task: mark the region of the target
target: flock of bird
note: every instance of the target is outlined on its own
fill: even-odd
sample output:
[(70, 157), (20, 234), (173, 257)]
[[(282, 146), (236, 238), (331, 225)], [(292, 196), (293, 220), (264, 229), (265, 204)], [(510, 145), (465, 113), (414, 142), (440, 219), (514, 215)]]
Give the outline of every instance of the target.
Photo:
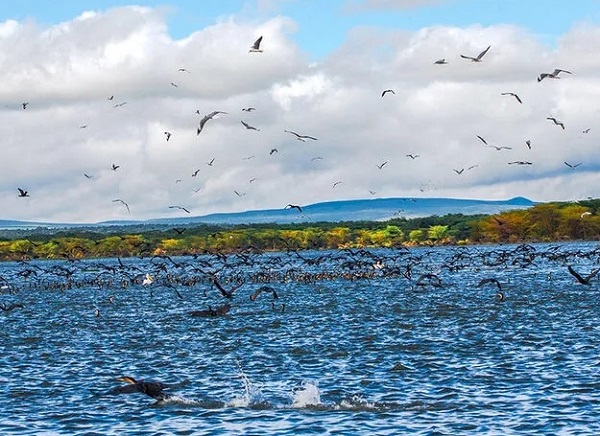
[[(209, 122), (223, 116), (231, 116), (230, 112), (222, 110), (214, 110), (207, 113), (196, 110), (196, 115), (200, 116), (196, 130), (196, 135), (200, 136)], [(550, 72), (541, 72), (537, 78), (538, 83), (548, 79), (559, 79), (565, 75), (572, 75), (571, 71), (559, 67)], [(460, 54), (460, 58), (475, 63), (483, 63), (491, 54), (492, 48), (489, 44), (485, 49), (475, 55)], [(475, 137), (479, 139), (484, 146), (499, 152), (514, 150), (511, 146), (493, 144), (481, 134), (475, 133)], [(287, 133), (299, 142), (316, 141), (320, 140), (315, 136), (287, 129), (283, 129), (283, 133)], [(129, 199), (116, 196), (111, 202), (121, 205), (124, 211), (129, 214), (133, 210)], [(471, 164), (450, 169), (457, 175), (461, 176), (479, 167), (479, 164)], [(259, 36), (250, 47), (249, 53), (262, 53), (263, 36)], [(518, 105), (526, 104), (517, 92), (507, 91), (499, 93), (501, 96), (512, 97)], [(508, 165), (526, 166), (533, 165), (533, 161), (522, 159), (507, 161)], [(249, 131), (260, 132), (260, 128), (253, 125), (243, 118), (240, 122), (243, 128)], [(374, 163), (377, 169), (382, 170), (392, 165), (390, 159), (381, 159), (379, 163)], [(184, 205), (164, 206), (172, 209), (179, 210), (187, 214), (191, 214), (191, 207)], [(395, 98), (395, 89), (388, 88), (381, 91), (381, 98)], [(565, 131), (565, 124), (554, 116), (547, 116), (546, 119)], [(177, 133), (169, 129), (163, 131), (165, 141), (170, 142)], [(18, 198), (30, 197), (28, 190), (23, 187), (18, 187)], [(450, 63), (445, 57), (432, 62), (437, 66), (444, 66)], [(242, 188), (238, 188), (231, 191), (238, 197), (245, 197), (246, 191)], [(411, 152), (405, 155), (407, 159), (416, 160), (423, 154)], [(253, 106), (241, 107), (241, 111), (248, 114), (258, 110)], [(568, 168), (577, 169), (582, 163), (563, 162)], [(525, 139), (525, 145), (528, 150), (532, 150), (533, 146), (531, 139)], [(331, 186), (334, 188), (344, 183), (344, 180), (333, 180)], [(115, 172), (121, 168), (120, 164), (112, 163), (109, 168)], [(112, 105), (116, 109), (124, 106), (129, 102), (123, 101)], [(272, 147), (269, 152), (270, 157), (279, 153), (278, 148)], [(23, 111), (31, 108), (30, 102), (22, 102)], [(216, 163), (214, 156), (206, 163), (210, 168)], [(94, 175), (84, 171), (83, 176), (88, 179), (95, 179)], [(429, 190), (431, 186), (423, 184), (420, 189), (422, 193)], [(197, 168), (191, 173), (191, 177), (197, 177), (201, 168)], [(178, 72), (190, 73), (188, 68), (179, 68)], [(322, 156), (314, 156), (311, 161), (323, 160)], [(378, 193), (373, 189), (366, 189), (373, 196)], [(256, 156), (252, 155), (242, 158), (246, 160), (251, 160)], [(171, 86), (178, 88), (180, 86), (175, 82), (170, 82)], [(246, 182), (251, 183), (257, 180), (256, 176)], [(198, 193), (202, 188), (193, 189), (193, 193)], [(111, 95), (107, 100), (114, 101), (115, 96)], [(181, 183), (183, 178), (178, 178), (174, 183)], [(80, 128), (87, 128), (89, 124), (82, 124)], [(588, 133), (591, 128), (587, 128), (582, 133)], [(301, 208), (294, 208), (301, 212)]]
[[(384, 281), (394, 289), (417, 293), (458, 292), (466, 287), (483, 290), (482, 298), (490, 303), (507, 304), (513, 299), (519, 299), (526, 290), (521, 281), (509, 279), (514, 273), (536, 275), (540, 274), (551, 287), (554, 280), (561, 280), (556, 286), (564, 286), (570, 276), (574, 277), (575, 286), (592, 286), (600, 268), (584, 273), (580, 272), (583, 264), (597, 264), (600, 260), (600, 247), (558, 245), (521, 246), (427, 248), (349, 249), (322, 251), (302, 251), (290, 246), (282, 252), (265, 252), (254, 247), (229, 253), (209, 251), (181, 257), (157, 256), (135, 258), (53, 262), (21, 261), (14, 267), (3, 269), (0, 278), (0, 309), (7, 314), (30, 309), (26, 299), (18, 299), (23, 294), (31, 295), (32, 291), (77, 293), (79, 289), (92, 296), (89, 308), (97, 319), (111, 316), (111, 306), (119, 305), (122, 299), (137, 295), (136, 291), (145, 293), (149, 299), (155, 298), (168, 299), (170, 293), (177, 303), (185, 305), (185, 313), (194, 318), (236, 317), (235, 302), (243, 298), (281, 316), (294, 311), (296, 297), (290, 283), (302, 284), (317, 289), (325, 281), (362, 283), (367, 286)], [(147, 385), (145, 381), (128, 376), (120, 379), (128, 384), (115, 388), (114, 393), (138, 392), (159, 400), (168, 398), (162, 385)], [(190, 310), (185, 301), (193, 294), (205, 300), (206, 308)], [(270, 304), (261, 303), (264, 293), (269, 296)]]

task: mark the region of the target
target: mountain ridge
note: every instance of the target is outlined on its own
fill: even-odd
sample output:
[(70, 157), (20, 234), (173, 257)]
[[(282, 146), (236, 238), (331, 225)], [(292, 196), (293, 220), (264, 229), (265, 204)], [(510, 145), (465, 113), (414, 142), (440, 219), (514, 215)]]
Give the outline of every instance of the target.
[(467, 215), (500, 213), (507, 210), (531, 207), (538, 203), (523, 197), (516, 197), (506, 200), (493, 200), (422, 197), (391, 197), (383, 198), (326, 201), (302, 206), (302, 212), (292, 208), (264, 209), (225, 213), (216, 213), (195, 216), (154, 218), (142, 220), (112, 220), (93, 223), (58, 223), (11, 220), (0, 220), (0, 228), (6, 229), (15, 228), (60, 227), (95, 227), (141, 225), (147, 224), (156, 225), (173, 225), (218, 224), (225, 225), (269, 223), (278, 224), (325, 221), (326, 222), (353, 221), (382, 221), (400, 217), (411, 218), (458, 213)]

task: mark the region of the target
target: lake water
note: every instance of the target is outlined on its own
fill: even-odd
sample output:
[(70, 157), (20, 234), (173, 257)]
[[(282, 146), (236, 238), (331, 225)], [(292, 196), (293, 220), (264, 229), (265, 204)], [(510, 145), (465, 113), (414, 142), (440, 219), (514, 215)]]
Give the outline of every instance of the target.
[[(108, 259), (81, 261), (38, 261), (0, 263), (0, 303), (23, 305), (0, 313), (0, 434), (176, 435), (397, 434), (447, 435), (468, 434), (600, 434), (600, 283), (595, 276), (588, 286), (577, 282), (567, 269), (568, 264), (585, 276), (600, 265), (600, 247), (596, 244), (580, 244), (426, 248), (227, 255), (207, 255), (185, 258)], [(158, 401), (139, 393), (114, 394), (124, 375), (171, 384), (169, 399)], [(224, 316), (192, 317), (190, 311), (219, 307), (229, 301), (232, 309)], [(212, 273), (227, 291), (241, 284), (230, 301), (208, 280)], [(249, 295), (265, 284), (275, 289), (279, 299), (265, 292), (252, 301)], [(496, 283), (478, 285), (483, 278), (497, 278), (505, 300), (501, 301)], [(143, 287), (140, 280), (149, 272), (155, 282)]]

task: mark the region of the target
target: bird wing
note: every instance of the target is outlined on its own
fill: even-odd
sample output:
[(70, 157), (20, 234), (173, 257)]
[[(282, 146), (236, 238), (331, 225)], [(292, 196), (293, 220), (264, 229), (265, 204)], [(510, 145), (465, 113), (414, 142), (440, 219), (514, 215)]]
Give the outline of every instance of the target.
[(481, 140), (485, 145), (488, 145), (487, 141), (482, 137), (478, 135), (477, 134), (477, 138)]
[(491, 47), (491, 45), (489, 46), (477, 56), (477, 60), (481, 60), (481, 59), (488, 51)]
[(260, 36), (254, 43), (252, 47), (253, 49), (257, 49), (258, 50), (260, 46), (263, 36)]
[(460, 57), (466, 59), (475, 60), (475, 58), (468, 56), (462, 55), (461, 53)]
[(585, 279), (569, 265), (568, 267), (568, 271), (574, 276), (579, 283), (584, 284), (589, 284), (588, 280)]

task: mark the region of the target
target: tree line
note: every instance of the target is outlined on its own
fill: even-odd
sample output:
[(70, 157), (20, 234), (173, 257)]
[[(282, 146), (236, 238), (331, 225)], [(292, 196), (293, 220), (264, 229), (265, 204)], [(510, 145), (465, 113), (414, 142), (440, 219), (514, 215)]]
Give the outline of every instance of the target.
[(394, 247), (412, 245), (437, 245), (550, 241), (598, 240), (600, 236), (600, 199), (591, 199), (574, 203), (559, 202), (539, 204), (527, 209), (514, 210), (492, 215), (472, 215), (454, 214), (416, 218), (395, 218), (385, 222), (362, 221), (338, 223), (263, 224), (227, 226), (200, 225), (178, 228), (153, 229), (134, 234), (117, 228), (110, 234), (91, 230), (71, 229), (48, 233), (47, 229), (33, 232), (26, 237), (9, 238), (5, 237), (0, 240), (0, 260), (57, 259), (70, 259), (167, 255), (191, 255), (209, 252), (230, 252), (242, 250), (263, 250), (267, 251), (380, 247)]

